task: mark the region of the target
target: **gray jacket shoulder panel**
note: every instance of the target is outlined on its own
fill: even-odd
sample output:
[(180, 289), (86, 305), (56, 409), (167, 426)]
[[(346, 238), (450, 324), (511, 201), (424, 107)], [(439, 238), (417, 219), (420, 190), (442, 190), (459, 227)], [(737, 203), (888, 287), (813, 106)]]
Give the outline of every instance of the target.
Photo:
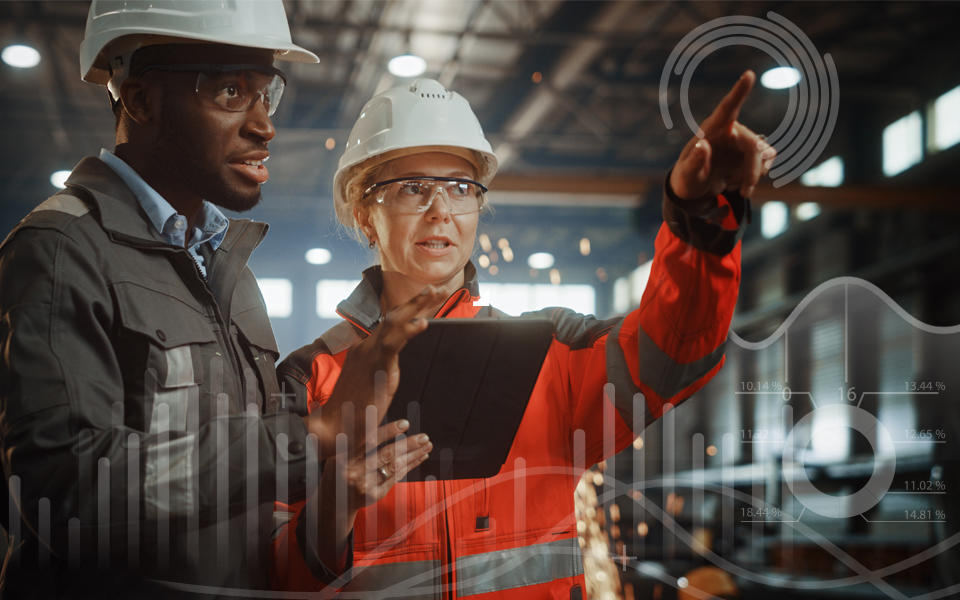
[(350, 348), (363, 340), (365, 336), (347, 321), (342, 321), (329, 329), (313, 342), (294, 351), (284, 360), (278, 368), (278, 372), (292, 376), (297, 380), (305, 384), (312, 372), (312, 365), (315, 358), (321, 354), (335, 355)]
[[(53, 230), (64, 233), (76, 222), (86, 220), (81, 218), (91, 214), (91, 208), (89, 204), (79, 197), (66, 192), (61, 192), (48, 198), (29, 213), (12, 229), (0, 245), (0, 250), (4, 247), (21, 231), (28, 228)], [(89, 219), (93, 221), (92, 215)]]
[(591, 315), (583, 315), (568, 308), (558, 307), (552, 307), (524, 313), (518, 317), (514, 317), (492, 306), (487, 306), (480, 309), (475, 318), (480, 319), (547, 319), (553, 322), (555, 334), (557, 341), (568, 346), (573, 350), (589, 348), (600, 338), (610, 332), (622, 319), (621, 317), (601, 320)]
[(621, 321), (622, 317), (601, 320), (592, 315), (584, 315), (568, 308), (558, 307), (552, 307), (521, 314), (521, 318), (545, 318), (553, 321), (557, 341), (566, 345), (572, 350), (577, 350), (591, 347), (597, 340), (607, 334), (615, 325)]

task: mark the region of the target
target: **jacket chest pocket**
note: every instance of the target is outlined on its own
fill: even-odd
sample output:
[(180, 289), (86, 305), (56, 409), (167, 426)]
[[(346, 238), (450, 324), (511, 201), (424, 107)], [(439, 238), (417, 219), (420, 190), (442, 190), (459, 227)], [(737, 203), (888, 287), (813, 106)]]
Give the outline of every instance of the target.
[[(133, 408), (142, 414), (130, 422), (151, 433), (192, 430), (198, 426), (200, 403), (200, 387), (215, 369), (211, 363), (216, 355), (217, 337), (201, 306), (183, 290), (180, 298), (169, 291), (151, 289), (130, 281), (115, 285), (122, 329), (124, 377), (129, 398), (142, 397), (141, 405)], [(223, 389), (222, 381), (216, 387)]]
[(239, 344), (244, 354), (242, 360), (248, 395), (246, 405), (258, 399), (251, 393), (259, 391), (266, 404), (260, 408), (269, 413), (287, 408), (286, 399), (281, 391), (277, 380), (275, 363), (279, 357), (279, 351), (269, 320), (264, 309), (258, 306), (233, 315), (232, 320), (240, 338)]

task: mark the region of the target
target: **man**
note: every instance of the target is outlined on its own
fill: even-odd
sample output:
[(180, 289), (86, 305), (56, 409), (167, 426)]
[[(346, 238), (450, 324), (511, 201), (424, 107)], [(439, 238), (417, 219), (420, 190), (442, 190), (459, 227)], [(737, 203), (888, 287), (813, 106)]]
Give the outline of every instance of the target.
[[(7, 528), (20, 550), (7, 569), (11, 596), (94, 595), (141, 595), (159, 580), (159, 597), (174, 590), (230, 595), (238, 588), (265, 588), (274, 499), (304, 499), (339, 431), (346, 394), (337, 392), (325, 416), (303, 418), (291, 412), (274, 370), (278, 351), (255, 278), (245, 263), (266, 232), (266, 224), (226, 218), (218, 207), (242, 211), (257, 205), (267, 175), (268, 144), (276, 132), (270, 119), (282, 94), (286, 76), (273, 65), (275, 59), (318, 63), (317, 56), (291, 43), (282, 0), (263, 0), (213, 4), (93, 0), (80, 53), (83, 79), (107, 86), (117, 119), (115, 151), (83, 159), (68, 178), (65, 190), (42, 203), (14, 229), (0, 247), (0, 442), (3, 466), (13, 504)], [(432, 297), (428, 293), (390, 318), (386, 333), (354, 356), (351, 395), (361, 407), (374, 401), (381, 415), (390, 397), (373, 393), (375, 369), (396, 370), (396, 351), (424, 325), (415, 318)], [(395, 423), (380, 428), (381, 440), (401, 432)], [(317, 436), (320, 449), (312, 453), (308, 432)]]

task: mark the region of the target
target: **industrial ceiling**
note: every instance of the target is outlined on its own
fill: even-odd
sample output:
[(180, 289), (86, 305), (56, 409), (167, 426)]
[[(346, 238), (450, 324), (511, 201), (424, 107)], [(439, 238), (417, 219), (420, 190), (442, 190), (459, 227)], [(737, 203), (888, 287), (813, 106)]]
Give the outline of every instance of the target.
[[(503, 165), (491, 196), (497, 212), (484, 218), (484, 228), (494, 239), (507, 238), (519, 259), (483, 276), (487, 281), (547, 281), (522, 260), (531, 252), (553, 251), (564, 282), (602, 284), (627, 273), (652, 252), (652, 237), (659, 222), (659, 185), (691, 132), (681, 121), (668, 130), (660, 109), (661, 82), (671, 54), (692, 30), (721, 17), (785, 18), (807, 36), (819, 55), (831, 57), (839, 83), (838, 115), (820, 156), (843, 155), (848, 186), (834, 190), (811, 190), (793, 182), (780, 189), (762, 188), (757, 199), (817, 200), (826, 205), (868, 205), (872, 198), (896, 203), (908, 200), (895, 185), (951, 186), (956, 151), (889, 182), (878, 171), (881, 128), (960, 83), (960, 4), (949, 2), (679, 2), (507, 0), (286, 1), (294, 40), (322, 57), (319, 65), (285, 64), (290, 81), (275, 120), (279, 135), (271, 144), (271, 179), (253, 216), (273, 224), (273, 234), (258, 252), (259, 270), (279, 274), (300, 269), (304, 250), (318, 245), (332, 249), (335, 258), (322, 273), (329, 277), (355, 277), (370, 257), (332, 223), (331, 180), (346, 137), (364, 102), (380, 90), (405, 82), (387, 72), (387, 61), (408, 51), (426, 58), (427, 74), (469, 98)], [(113, 120), (104, 89), (80, 81), (77, 54), (86, 17), (87, 1), (0, 1), (0, 42), (33, 44), (43, 55), (38, 67), (22, 71), (0, 64), (0, 103), (5, 133), (0, 164), (3, 199), (0, 223), (5, 231), (53, 190), (48, 175), (113, 144)], [(730, 44), (708, 54), (691, 75), (688, 96), (693, 117), (701, 120), (746, 67), (761, 73), (776, 64), (770, 54), (747, 44)], [(741, 121), (760, 133), (776, 129), (789, 105), (788, 92), (757, 87), (744, 108)], [(668, 105), (678, 113), (679, 78), (671, 79)], [(583, 236), (592, 240), (590, 257), (578, 251)]]

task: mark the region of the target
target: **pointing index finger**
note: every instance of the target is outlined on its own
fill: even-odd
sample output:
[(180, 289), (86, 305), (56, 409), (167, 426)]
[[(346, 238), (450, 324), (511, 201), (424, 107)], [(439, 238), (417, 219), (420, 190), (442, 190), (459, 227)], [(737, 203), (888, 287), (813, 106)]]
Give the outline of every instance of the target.
[(710, 138), (724, 132), (738, 118), (741, 107), (752, 89), (756, 79), (755, 73), (751, 70), (746, 70), (731, 89), (702, 124), (697, 136)]

